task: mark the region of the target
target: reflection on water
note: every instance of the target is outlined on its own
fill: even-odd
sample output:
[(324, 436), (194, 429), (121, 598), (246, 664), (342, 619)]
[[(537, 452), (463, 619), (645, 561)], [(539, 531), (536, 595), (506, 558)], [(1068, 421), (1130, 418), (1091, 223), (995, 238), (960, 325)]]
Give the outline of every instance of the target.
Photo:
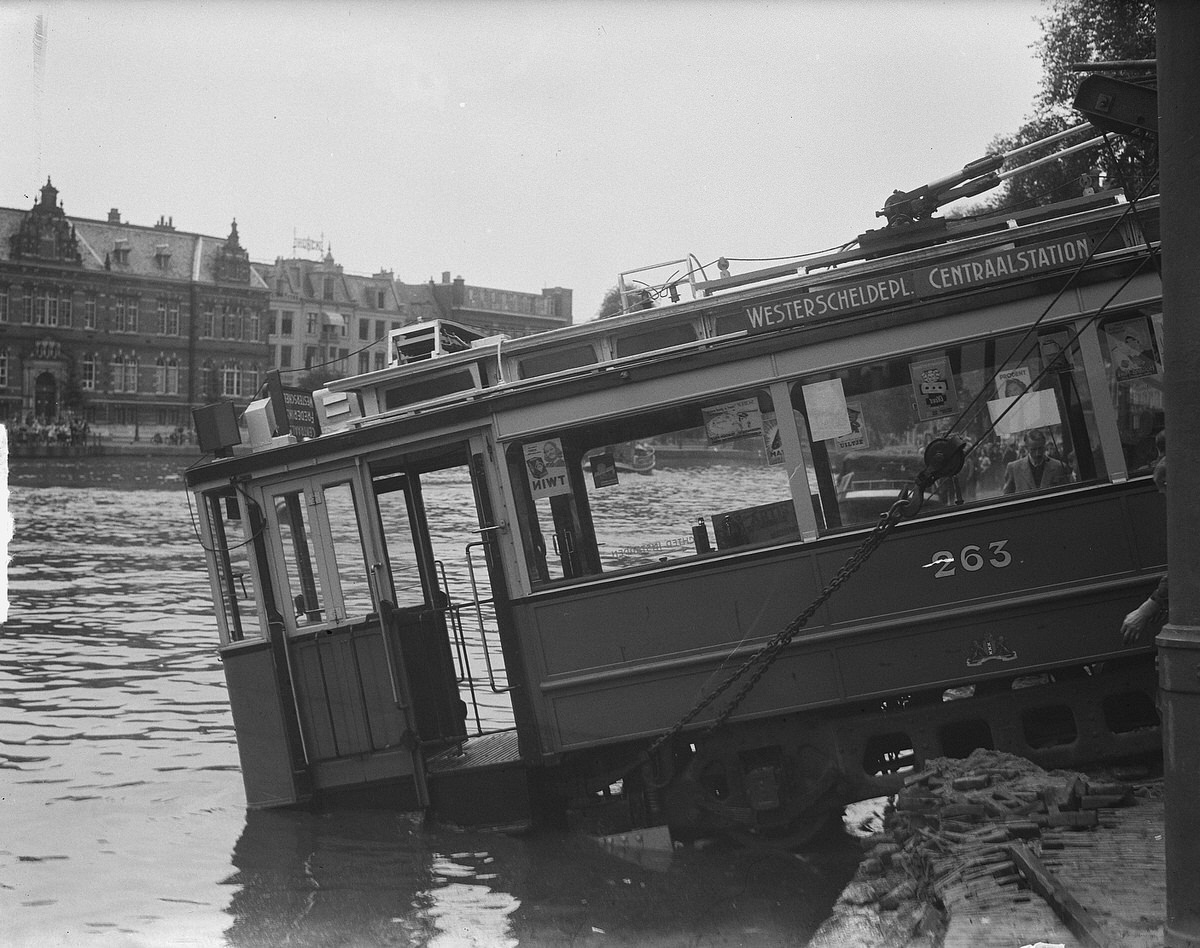
[[(677, 853), (660, 872), (623, 861), (583, 839), (539, 834), (524, 838), (457, 832), (390, 811), (246, 812), (207, 582), (178, 468), (168, 459), (95, 459), (88, 461), (14, 461), (10, 480), (15, 532), (9, 570), (10, 614), (0, 633), (0, 938), (4, 946), (415, 945), (794, 945), (816, 927), (852, 869), (857, 855), (847, 843), (806, 859), (772, 853)], [(440, 502), (430, 485), (426, 505)]]

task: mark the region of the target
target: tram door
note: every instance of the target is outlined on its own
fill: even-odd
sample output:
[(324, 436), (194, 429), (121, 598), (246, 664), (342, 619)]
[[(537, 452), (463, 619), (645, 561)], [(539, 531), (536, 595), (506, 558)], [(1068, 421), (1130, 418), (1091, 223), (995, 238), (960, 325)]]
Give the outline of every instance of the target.
[(410, 672), (391, 623), (390, 593), (381, 586), (382, 556), (371, 528), (371, 494), (357, 465), (278, 483), (266, 489), (268, 529), (286, 641), (285, 655), (304, 757), (312, 788), (319, 792), (380, 785), (392, 786), (394, 799), (409, 807), (424, 806), (427, 798), (418, 745)]
[(488, 554), (488, 525), (491, 520), (480, 456), (473, 457), (465, 444), (415, 456), (390, 458), (370, 463), (370, 474), (386, 568), (382, 586), (391, 590), (391, 620), (410, 670), (417, 730), (424, 744), (431, 747), (461, 740), (467, 733), (509, 727), (513, 721), (507, 704), (490, 571), (495, 559)]

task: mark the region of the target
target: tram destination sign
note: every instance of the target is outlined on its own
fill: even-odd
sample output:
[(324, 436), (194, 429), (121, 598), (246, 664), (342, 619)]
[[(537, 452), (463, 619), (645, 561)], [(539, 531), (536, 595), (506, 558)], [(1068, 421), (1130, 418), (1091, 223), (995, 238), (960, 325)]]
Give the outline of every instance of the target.
[(817, 287), (779, 299), (744, 307), (748, 333), (753, 334), (775, 331), (810, 320), (837, 317), (972, 289), (993, 283), (1079, 265), (1089, 257), (1092, 240), (1083, 233), (1038, 244), (1007, 248), (862, 280)]
[(273, 435), (291, 434), (301, 439), (316, 438), (320, 432), (318, 419), (313, 394), (305, 389), (283, 386), (278, 370), (267, 373), (267, 385), (272, 415), (274, 420)]

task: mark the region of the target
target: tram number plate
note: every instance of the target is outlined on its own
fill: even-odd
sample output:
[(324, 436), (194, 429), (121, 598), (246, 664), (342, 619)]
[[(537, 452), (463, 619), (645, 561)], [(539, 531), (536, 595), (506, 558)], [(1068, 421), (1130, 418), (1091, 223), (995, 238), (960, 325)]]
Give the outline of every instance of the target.
[(934, 578), (946, 578), (954, 576), (959, 568), (967, 572), (977, 572), (986, 566), (994, 568), (1003, 568), (1011, 565), (1012, 557), (1006, 548), (1008, 539), (990, 541), (985, 548), (975, 544), (969, 544), (962, 547), (957, 556), (951, 551), (939, 551), (933, 554), (932, 560), (926, 565), (937, 567)]

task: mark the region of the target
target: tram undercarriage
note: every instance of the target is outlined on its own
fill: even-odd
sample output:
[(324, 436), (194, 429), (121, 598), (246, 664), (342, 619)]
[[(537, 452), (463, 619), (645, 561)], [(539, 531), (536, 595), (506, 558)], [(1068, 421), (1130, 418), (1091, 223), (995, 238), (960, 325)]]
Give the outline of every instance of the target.
[(787, 847), (801, 846), (828, 828), (847, 803), (897, 792), (911, 774), (936, 757), (965, 757), (978, 747), (1018, 754), (1047, 769), (1075, 769), (1153, 757), (1161, 751), (1160, 723), (1156, 706), (1157, 672), (1153, 656), (1142, 656), (1094, 665), (1065, 667), (1041, 674), (987, 680), (946, 691), (890, 696), (877, 704), (727, 725), (701, 741), (678, 738), (673, 754), (665, 752), (618, 783), (594, 789), (599, 767), (636, 754), (635, 748), (609, 749), (602, 762), (595, 753), (565, 761), (560, 772), (544, 777), (542, 798), (557, 796), (573, 827), (600, 836), (652, 825), (669, 825), (673, 838), (684, 841), (717, 835)]

